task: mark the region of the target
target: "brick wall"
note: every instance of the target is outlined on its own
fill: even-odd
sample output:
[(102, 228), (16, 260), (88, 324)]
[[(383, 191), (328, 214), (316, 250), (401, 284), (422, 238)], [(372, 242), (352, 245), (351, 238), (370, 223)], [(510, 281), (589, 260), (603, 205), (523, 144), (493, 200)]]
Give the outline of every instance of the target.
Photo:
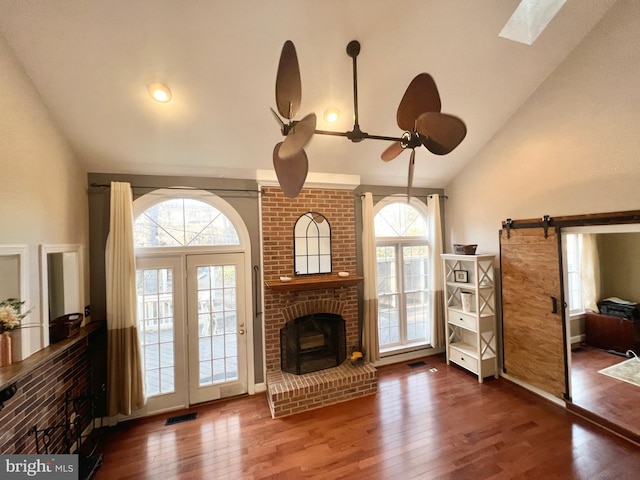
[[(295, 199), (286, 198), (279, 187), (265, 187), (262, 203), (264, 254), (264, 275), (266, 281), (276, 280), (283, 276), (294, 276), (293, 230), (295, 223), (300, 216), (310, 211), (317, 212), (326, 217), (331, 227), (332, 253), (332, 272), (345, 271), (356, 274), (356, 264), (355, 199), (353, 190), (321, 189), (303, 189)], [(268, 370), (280, 369), (280, 350), (279, 331), (285, 323), (283, 312), (294, 304), (332, 299), (342, 303), (342, 315), (345, 320), (348, 352), (358, 344), (358, 309), (357, 286), (334, 290), (328, 289), (282, 294), (265, 289), (264, 318), (265, 323), (266, 365)]]
[[(41, 429), (65, 423), (65, 408), (67, 391), (71, 391), (71, 399), (86, 392), (90, 374), (88, 339), (86, 336), (82, 341), (76, 343), (54, 357), (47, 360), (32, 370), (28, 375), (17, 382), (15, 395), (4, 403), (4, 407), (0, 412), (0, 454), (36, 454), (36, 439), (34, 434), (29, 435), (29, 430), (34, 426)], [(57, 429), (51, 434), (50, 453), (65, 453), (64, 429)], [(87, 427), (88, 423), (81, 427)]]

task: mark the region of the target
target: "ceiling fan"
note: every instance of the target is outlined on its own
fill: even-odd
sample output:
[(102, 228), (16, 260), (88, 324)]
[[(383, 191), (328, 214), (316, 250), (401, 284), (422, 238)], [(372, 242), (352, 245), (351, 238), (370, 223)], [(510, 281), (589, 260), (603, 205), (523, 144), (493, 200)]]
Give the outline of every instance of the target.
[(447, 155), (461, 143), (467, 132), (464, 122), (457, 117), (441, 112), (441, 102), (435, 82), (429, 74), (421, 73), (414, 78), (407, 88), (397, 110), (397, 124), (404, 132), (401, 137), (394, 137), (369, 134), (360, 130), (358, 112), (357, 79), (357, 57), (360, 52), (360, 43), (354, 39), (347, 45), (346, 52), (352, 58), (353, 73), (354, 124), (351, 131), (343, 132), (316, 130), (316, 116), (312, 112), (299, 121), (293, 120), (301, 104), (301, 84), (299, 66), (294, 44), (288, 40), (283, 46), (276, 79), (276, 102), (278, 111), (285, 121), (272, 109), (274, 115), (281, 127), (281, 132), (285, 137), (284, 141), (277, 144), (274, 149), (273, 160), (277, 176), (284, 193), (291, 198), (296, 197), (304, 184), (308, 170), (308, 160), (304, 148), (314, 134), (329, 135), (346, 137), (354, 143), (367, 139), (385, 140), (394, 142), (380, 155), (383, 161), (391, 161), (407, 148), (411, 149), (408, 174), (408, 186), (407, 195), (410, 197), (415, 161), (415, 149), (420, 146), (424, 146), (432, 153), (439, 155)]

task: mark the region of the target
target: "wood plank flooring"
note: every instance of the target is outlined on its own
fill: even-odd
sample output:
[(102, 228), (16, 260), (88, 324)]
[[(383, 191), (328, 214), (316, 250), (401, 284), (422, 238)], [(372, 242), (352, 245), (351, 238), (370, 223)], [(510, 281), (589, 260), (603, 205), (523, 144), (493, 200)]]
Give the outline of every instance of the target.
[(197, 420), (165, 426), (165, 418), (185, 411), (124, 423), (105, 432), (99, 450), (104, 453), (104, 463), (95, 476), (97, 480), (140, 479), (339, 479), (343, 478), (390, 479), (636, 479), (640, 468), (640, 448), (503, 379), (491, 379), (480, 385), (474, 376), (454, 366), (447, 366), (442, 356), (424, 358), (426, 365), (413, 368), (404, 363), (379, 368), (379, 392), (375, 395), (279, 419), (272, 420), (264, 394), (215, 402), (191, 409), (198, 412)]
[(625, 357), (615, 355), (594, 347), (583, 346), (572, 351), (572, 371), (571, 375), (573, 404), (618, 426), (625, 431), (630, 433), (630, 437), (640, 439), (640, 387), (598, 373), (598, 371), (609, 366), (625, 361)]

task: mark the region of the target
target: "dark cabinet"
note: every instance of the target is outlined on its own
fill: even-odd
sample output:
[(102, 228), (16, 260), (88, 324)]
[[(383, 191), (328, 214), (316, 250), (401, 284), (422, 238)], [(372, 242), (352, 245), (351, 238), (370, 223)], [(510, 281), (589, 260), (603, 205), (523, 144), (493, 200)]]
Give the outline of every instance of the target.
[(633, 350), (638, 354), (640, 351), (640, 321), (597, 313), (587, 312), (585, 315), (586, 321), (585, 323), (586, 343), (591, 346), (608, 350), (613, 350), (624, 353), (628, 350)]

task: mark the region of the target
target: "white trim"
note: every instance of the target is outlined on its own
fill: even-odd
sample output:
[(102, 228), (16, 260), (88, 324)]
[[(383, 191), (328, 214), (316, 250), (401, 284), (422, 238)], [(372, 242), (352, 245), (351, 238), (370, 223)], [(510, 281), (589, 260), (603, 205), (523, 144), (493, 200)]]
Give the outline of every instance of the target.
[[(333, 174), (314, 172), (309, 172), (304, 184), (304, 188), (317, 188), (340, 189), (353, 190), (360, 185), (360, 175)], [(274, 170), (256, 170), (256, 180), (259, 184), (259, 189), (263, 186), (280, 186)]]
[(554, 396), (547, 392), (515, 378), (508, 375), (509, 374), (501, 373), (500, 376), (518, 385), (531, 392), (536, 394), (541, 397), (561, 407), (566, 408), (566, 402)]
[(607, 225), (585, 226), (566, 227), (562, 227), (562, 233), (595, 233), (599, 234), (606, 233), (617, 233), (640, 232), (640, 223), (636, 223), (632, 224), (617, 224)]
[(70, 313), (78, 312), (83, 313), (84, 293), (84, 269), (83, 248), (81, 244), (60, 244), (54, 245), (40, 244), (40, 273), (41, 323), (44, 327), (41, 333), (41, 339), (43, 348), (50, 344), (49, 333), (49, 300), (48, 269), (48, 259), (47, 255), (50, 253), (76, 253), (77, 270), (76, 272), (78, 285), (78, 304)]
[(261, 393), (266, 391), (267, 389), (266, 383), (262, 382), (263, 383), (259, 383), (255, 384), (255, 387), (254, 394), (257, 393)]
[[(18, 298), (25, 303), (26, 309), (34, 308), (30, 301), (29, 288), (29, 246), (25, 244), (14, 244), (12, 245), (0, 245), (0, 256), (18, 256), (19, 270), (18, 289), (19, 287)], [(30, 328), (20, 329), (20, 348), (13, 355), (16, 361), (24, 360), (33, 353), (31, 346), (32, 337)]]
[(394, 364), (399, 363), (442, 353), (445, 351), (444, 347), (438, 348), (433, 348), (429, 347), (404, 353), (392, 355), (388, 355), (383, 357), (378, 361), (373, 363), (375, 367), (376, 367)]
[[(251, 257), (251, 242), (248, 230), (241, 216), (232, 205), (222, 198), (209, 191), (195, 189), (191, 190), (185, 189), (157, 189), (134, 200), (133, 205), (134, 219), (146, 210), (152, 206), (172, 198), (192, 198), (203, 202), (217, 209), (230, 220), (238, 235), (239, 245), (209, 246), (162, 248), (154, 249), (148, 248), (140, 249), (136, 248), (136, 255), (140, 254), (146, 257), (153, 249), (155, 254), (164, 255), (178, 254), (182, 255), (202, 253), (225, 253), (236, 252), (244, 254), (245, 274), (247, 288), (245, 288), (245, 302), (246, 312), (253, 312), (252, 292), (253, 288), (253, 275)], [(255, 356), (253, 347), (254, 335), (254, 319), (253, 314), (248, 316), (251, 320), (246, 322), (247, 352), (247, 389), (250, 394), (255, 390)]]
[(571, 345), (578, 344), (583, 342), (586, 340), (586, 336), (585, 334), (581, 334), (579, 335), (570, 337), (570, 341)]

